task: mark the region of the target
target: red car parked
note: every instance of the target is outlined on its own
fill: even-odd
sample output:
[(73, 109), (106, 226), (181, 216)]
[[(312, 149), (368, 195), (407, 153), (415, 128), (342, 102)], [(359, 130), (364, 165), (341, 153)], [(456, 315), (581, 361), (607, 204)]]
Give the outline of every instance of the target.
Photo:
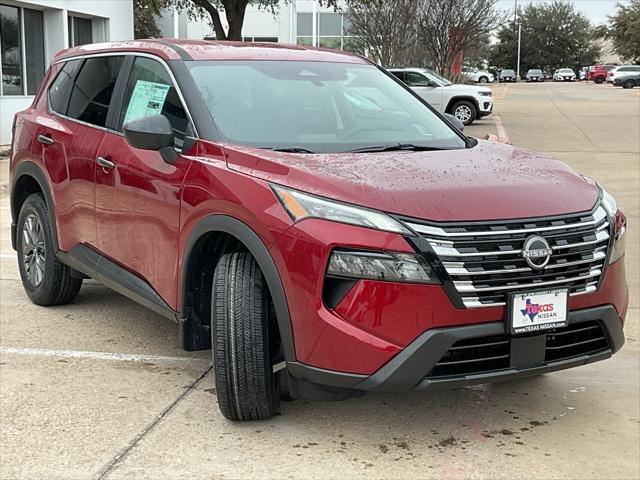
[(58, 53), (31, 108), (15, 115), (11, 164), (12, 239), (26, 293), (38, 305), (60, 305), (74, 300), (84, 278), (91, 277), (178, 323), (184, 349), (213, 349), (218, 399), (223, 414), (234, 421), (267, 418), (277, 412), (281, 388), (296, 398), (338, 398), (364, 391), (395, 391), (459, 386), (540, 374), (605, 359), (621, 348), (628, 297), (624, 269), (625, 218), (605, 189), (556, 160), (523, 149), (469, 138), (391, 75), (363, 58), (333, 51), (292, 46), (194, 41), (151, 40), (85, 46)]
[(587, 75), (588, 80), (594, 81), (597, 84), (601, 84), (605, 82), (608, 76), (609, 71), (616, 67), (614, 65), (597, 65), (590, 68)]

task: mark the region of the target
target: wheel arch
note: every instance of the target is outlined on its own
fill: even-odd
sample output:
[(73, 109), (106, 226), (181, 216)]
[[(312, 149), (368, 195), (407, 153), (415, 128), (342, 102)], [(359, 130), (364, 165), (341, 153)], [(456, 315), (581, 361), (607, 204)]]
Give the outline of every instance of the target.
[(468, 101), (472, 103), (475, 107), (477, 112), (479, 112), (479, 104), (477, 100), (472, 96), (463, 95), (459, 96), (455, 96), (450, 99), (444, 112), (451, 113), (453, 107), (457, 102), (462, 101)]
[[(209, 215), (199, 221), (192, 229), (185, 245), (180, 276), (180, 295), (181, 301), (179, 314), (183, 347), (188, 350), (195, 350), (203, 347), (201, 340), (202, 332), (198, 332), (197, 319), (193, 317), (193, 313), (189, 292), (190, 287), (193, 283), (193, 277), (194, 265), (201, 256), (201, 247), (214, 237), (227, 235), (236, 240), (252, 254), (261, 269), (273, 301), (284, 355), (287, 361), (295, 361), (295, 350), (288, 303), (280, 275), (273, 259), (267, 247), (253, 229), (241, 221), (227, 215)], [(212, 272), (217, 261), (209, 267)]]
[(37, 164), (29, 160), (24, 160), (15, 169), (13, 176), (10, 193), (10, 207), (12, 219), (11, 230), (11, 236), (12, 246), (15, 251), (17, 247), (16, 237), (17, 233), (17, 222), (20, 212), (21, 207), (28, 196), (34, 193), (42, 193), (48, 208), (51, 225), (53, 226), (53, 240), (55, 251), (59, 250), (57, 224), (55, 212), (55, 207), (46, 174), (43, 171)]

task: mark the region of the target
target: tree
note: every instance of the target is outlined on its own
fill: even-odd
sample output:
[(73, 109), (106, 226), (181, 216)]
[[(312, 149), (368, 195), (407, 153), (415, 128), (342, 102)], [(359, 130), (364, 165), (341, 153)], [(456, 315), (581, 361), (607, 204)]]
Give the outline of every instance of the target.
[[(523, 10), (518, 11), (518, 21), (522, 27), (521, 46), (521, 73), (531, 68), (541, 68), (548, 71), (563, 67), (577, 68), (596, 63), (601, 54), (600, 47), (592, 41), (594, 37), (594, 29), (586, 16), (576, 11), (573, 4), (560, 1), (555, 1), (548, 4), (530, 4)], [(497, 33), (497, 41), (492, 50), (490, 58), (491, 64), (501, 68), (515, 68), (517, 61), (517, 28), (512, 21), (500, 27)]]
[(479, 45), (486, 41), (502, 21), (504, 17), (496, 8), (497, 0), (419, 0), (418, 5), (417, 19), (419, 40), (430, 56), (435, 69), (445, 76), (451, 76), (453, 67), (457, 58), (467, 50), (471, 51)]
[(353, 45), (358, 51), (366, 52), (374, 61), (386, 66), (407, 66), (417, 62), (417, 39), (416, 20), (417, 0), (348, 0), (345, 16), (350, 25), (347, 34), (353, 36)]
[(148, 38), (160, 36), (160, 31), (155, 20), (160, 14), (166, 3), (166, 0), (134, 0), (134, 38)]
[[(208, 15), (217, 40), (242, 40), (242, 31), (246, 10), (249, 3), (256, 4), (260, 7), (273, 10), (275, 11), (279, 4), (279, 0), (166, 0), (167, 6), (174, 6), (179, 9), (186, 10), (191, 18), (206, 18)], [(319, 4), (337, 7), (337, 0), (321, 0)], [(222, 18), (223, 13), (229, 28), (226, 31)], [(293, 0), (284, 0), (288, 2)]]
[(631, 0), (629, 5), (616, 4), (617, 11), (615, 15), (609, 17), (609, 24), (607, 30), (607, 34), (612, 40), (615, 53), (620, 56), (623, 61), (628, 61), (634, 63), (640, 63), (640, 0)]

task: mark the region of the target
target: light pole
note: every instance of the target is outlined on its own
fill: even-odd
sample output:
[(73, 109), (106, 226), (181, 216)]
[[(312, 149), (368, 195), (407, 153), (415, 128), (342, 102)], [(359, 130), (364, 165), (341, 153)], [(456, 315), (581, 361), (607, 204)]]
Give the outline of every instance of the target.
[(520, 67), (521, 47), (521, 23), (518, 23), (518, 37), (517, 58), (517, 70), (516, 75), (519, 80), (520, 77)]

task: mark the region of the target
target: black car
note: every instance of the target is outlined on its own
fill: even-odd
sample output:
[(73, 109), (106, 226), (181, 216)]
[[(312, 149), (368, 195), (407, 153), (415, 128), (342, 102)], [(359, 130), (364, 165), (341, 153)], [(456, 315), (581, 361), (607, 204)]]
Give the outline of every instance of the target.
[(529, 69), (527, 72), (526, 77), (526, 81), (529, 82), (533, 82), (544, 81), (544, 74), (542, 70), (540, 69)]
[(504, 69), (500, 72), (499, 77), (499, 81), (502, 82), (517, 82), (517, 77), (516, 72), (512, 69)]
[(621, 86), (626, 89), (634, 88), (636, 86), (640, 86), (640, 74), (631, 74), (633, 75), (628, 75), (621, 78), (614, 79), (613, 84), (615, 86)]

